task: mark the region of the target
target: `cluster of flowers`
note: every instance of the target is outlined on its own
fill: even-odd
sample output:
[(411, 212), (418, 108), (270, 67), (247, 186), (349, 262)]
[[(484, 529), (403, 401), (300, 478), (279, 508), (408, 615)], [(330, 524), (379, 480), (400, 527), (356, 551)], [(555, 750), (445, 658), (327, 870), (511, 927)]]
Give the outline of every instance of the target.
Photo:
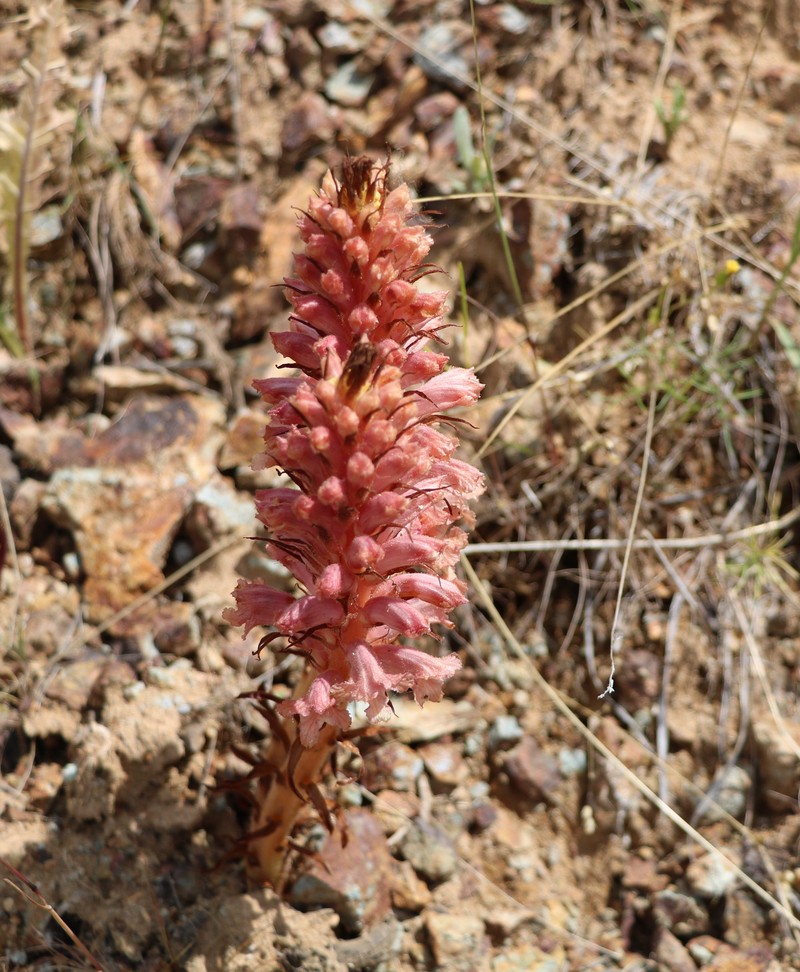
[(470, 369), (447, 368), (447, 356), (425, 349), (441, 328), (445, 293), (422, 293), (414, 283), (432, 269), (423, 262), (433, 242), (423, 226), (416, 223), (407, 185), (388, 190), (387, 167), (362, 158), (346, 161), (340, 182), (329, 172), (299, 223), (306, 250), (295, 258), (295, 276), (284, 281), (293, 310), (288, 331), (272, 335), (275, 348), (293, 362), (301, 375), (256, 381), (257, 389), (271, 408), (265, 434), (265, 452), (255, 459), (255, 468), (281, 467), (296, 486), (259, 491), (256, 498), (258, 519), (267, 527), (269, 552), (291, 571), (303, 593), (298, 597), (259, 581), (239, 582), (226, 620), (249, 631), (257, 625), (274, 629), (261, 643), (279, 637), (311, 666), (300, 697), (278, 704), (278, 715), (298, 718), (300, 743), (312, 748), (325, 724), (345, 730), (350, 724), (349, 705), (356, 700), (366, 704), (368, 718), (375, 719), (386, 709), (391, 691), (411, 690), (418, 702), (442, 697), (442, 682), (461, 666), (457, 655), (437, 658), (404, 642), (430, 633), (432, 623), (447, 624), (449, 612), (465, 600), (464, 587), (452, 571), (467, 537), (454, 523), (467, 513), (467, 504), (483, 491), (483, 478), (475, 468), (453, 457), (458, 440), (438, 428), (445, 410), (475, 403), (482, 387)]

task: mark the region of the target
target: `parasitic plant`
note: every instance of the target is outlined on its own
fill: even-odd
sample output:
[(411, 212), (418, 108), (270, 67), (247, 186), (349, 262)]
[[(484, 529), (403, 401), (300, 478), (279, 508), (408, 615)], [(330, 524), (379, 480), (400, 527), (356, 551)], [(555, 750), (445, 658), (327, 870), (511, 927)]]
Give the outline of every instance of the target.
[(254, 775), (259, 778), (258, 807), (249, 843), (255, 874), (281, 891), (290, 836), (304, 803), (311, 801), (329, 823), (328, 808), (317, 786), (336, 745), (351, 725), (352, 703), (362, 703), (371, 722), (391, 708), (390, 693), (410, 690), (418, 703), (442, 698), (442, 683), (460, 668), (458, 656), (435, 657), (406, 643), (431, 632), (432, 624), (449, 625), (448, 612), (465, 601), (465, 587), (453, 571), (466, 537), (455, 522), (469, 513), (466, 505), (483, 491), (483, 475), (454, 456), (458, 440), (439, 429), (445, 410), (475, 403), (482, 387), (471, 370), (448, 367), (447, 356), (427, 349), (429, 340), (439, 340), (445, 293), (422, 293), (414, 284), (434, 268), (423, 262), (433, 241), (414, 215), (408, 186), (387, 187), (388, 167), (362, 158), (345, 160), (340, 182), (329, 172), (299, 222), (305, 252), (295, 256), (295, 275), (284, 282), (293, 310), (288, 331), (271, 335), (276, 350), (293, 362), (300, 374), (254, 382), (270, 409), (263, 452), (254, 461), (254, 468), (281, 467), (295, 487), (262, 490), (256, 496), (257, 516), (267, 529), (269, 551), (297, 578), (298, 597), (259, 580), (239, 583), (225, 618), (234, 625), (268, 628), (258, 650), (278, 639), (305, 660), (305, 670), (292, 698), (265, 710), (273, 729), (271, 747)]

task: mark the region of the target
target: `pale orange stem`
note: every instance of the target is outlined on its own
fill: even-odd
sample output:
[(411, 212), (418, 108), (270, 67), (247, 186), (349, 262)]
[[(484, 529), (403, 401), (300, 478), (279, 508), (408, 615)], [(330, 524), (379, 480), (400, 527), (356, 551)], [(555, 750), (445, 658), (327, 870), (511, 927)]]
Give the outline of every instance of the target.
[[(318, 785), (333, 754), (337, 742), (339, 729), (332, 726), (324, 726), (314, 746), (302, 749), (292, 768), (288, 765), (297, 736), (296, 722), (287, 720), (283, 724), (290, 745), (274, 735), (265, 758), (266, 763), (277, 768), (276, 772), (265, 778), (259, 787), (258, 808), (254, 816), (252, 827), (254, 833), (265, 832), (249, 841), (251, 875), (254, 879), (272, 886), (278, 893), (282, 893), (287, 874), (288, 841), (297, 823), (300, 813), (310, 802), (304, 795), (310, 785)], [(315, 674), (312, 670), (302, 679), (295, 692), (295, 697), (303, 696)]]

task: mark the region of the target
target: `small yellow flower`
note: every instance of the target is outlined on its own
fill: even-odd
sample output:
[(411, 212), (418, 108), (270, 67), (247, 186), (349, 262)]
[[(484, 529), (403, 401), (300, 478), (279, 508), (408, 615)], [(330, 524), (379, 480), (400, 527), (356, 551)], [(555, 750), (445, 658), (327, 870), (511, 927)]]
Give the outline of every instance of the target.
[(725, 267), (725, 273), (729, 276), (731, 276), (738, 272), (741, 268), (740, 263), (735, 259), (731, 259), (726, 260)]

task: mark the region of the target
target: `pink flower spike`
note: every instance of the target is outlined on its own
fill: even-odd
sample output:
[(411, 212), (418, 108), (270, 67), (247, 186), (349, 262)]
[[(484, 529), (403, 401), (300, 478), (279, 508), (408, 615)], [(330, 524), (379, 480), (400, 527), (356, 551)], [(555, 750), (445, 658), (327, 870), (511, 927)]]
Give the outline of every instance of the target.
[(306, 657), (307, 668), (294, 700), (279, 703), (277, 713), (297, 720), (301, 746), (329, 745), (333, 732), (349, 727), (348, 704), (365, 702), (370, 720), (381, 716), (392, 691), (412, 691), (417, 702), (441, 698), (443, 682), (461, 667), (457, 655), (436, 658), (398, 640), (441, 635), (433, 626), (450, 626), (449, 613), (466, 599), (453, 569), (467, 537), (456, 522), (469, 514), (468, 503), (483, 491), (482, 475), (454, 456), (459, 444), (443, 422), (448, 409), (468, 407), (478, 399), (482, 386), (471, 370), (448, 366), (448, 357), (427, 347), (434, 338), (440, 345), (446, 294), (419, 291), (415, 281), (422, 275), (432, 240), (414, 210), (408, 186), (388, 187), (388, 167), (362, 158), (345, 160), (341, 181), (329, 173), (298, 222), (303, 248), (285, 285), (292, 311), (286, 332), (273, 335), (274, 347), (297, 365), (298, 373), (256, 381), (255, 386), (270, 407), (262, 455), (253, 460), (257, 468), (279, 467), (294, 485), (257, 493), (257, 516), (266, 529), (268, 552), (293, 573), (302, 593), (290, 594), (257, 581), (236, 587), (237, 608), (226, 611), (226, 619), (249, 630), (259, 624), (284, 634)]

